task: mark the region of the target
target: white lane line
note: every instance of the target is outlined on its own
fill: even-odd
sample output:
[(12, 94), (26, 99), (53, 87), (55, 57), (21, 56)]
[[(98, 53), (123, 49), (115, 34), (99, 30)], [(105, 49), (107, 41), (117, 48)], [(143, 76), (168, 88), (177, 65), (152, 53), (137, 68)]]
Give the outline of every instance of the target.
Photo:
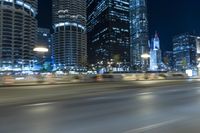
[(135, 95), (149, 95), (154, 93), (152, 92), (146, 92), (137, 94)]
[(154, 124), (139, 128), (129, 130), (124, 132), (125, 133), (140, 133), (150, 130), (154, 129), (167, 125), (180, 121), (181, 121), (185, 118), (178, 118), (180, 119), (175, 119), (167, 121), (165, 121), (158, 123)]
[(137, 96), (150, 95), (154, 93), (152, 92), (143, 92), (145, 93), (132, 94), (132, 95), (118, 96), (100, 96), (86, 99), (89, 101), (93, 101), (106, 100), (115, 100), (119, 99), (128, 98), (135, 96)]
[(178, 89), (174, 89), (176, 90), (162, 90), (155, 93), (162, 93), (160, 94), (165, 93), (169, 93), (180, 92), (187, 91), (188, 90), (189, 92), (189, 89), (185, 90), (187, 89), (180, 89), (182, 90)]
[(52, 103), (48, 102), (50, 103), (43, 103), (31, 104), (23, 105), (23, 107), (31, 107), (40, 106), (44, 106), (54, 104), (51, 102)]
[(108, 97), (95, 97), (93, 98), (88, 98), (87, 100), (91, 101), (102, 100), (111, 99)]
[(168, 93), (179, 92), (188, 91), (195, 90), (199, 90), (200, 88), (194, 87), (194, 88), (181, 89), (177, 89), (167, 90), (163, 90), (157, 92), (159, 93)]

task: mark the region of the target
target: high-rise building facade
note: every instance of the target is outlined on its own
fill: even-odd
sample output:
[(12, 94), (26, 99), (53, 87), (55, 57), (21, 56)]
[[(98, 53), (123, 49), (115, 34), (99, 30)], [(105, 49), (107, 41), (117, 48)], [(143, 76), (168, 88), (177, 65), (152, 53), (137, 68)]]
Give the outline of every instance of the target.
[(142, 68), (145, 64), (144, 58), (143, 60), (141, 56), (141, 55), (150, 53), (149, 52), (148, 45), (148, 29), (147, 10), (147, 5), (146, 0), (130, 0), (130, 34), (131, 52), (130, 51), (131, 59), (131, 65), (137, 67), (137, 69), (138, 69)]
[(163, 62), (165, 65), (168, 71), (169, 69), (170, 71), (173, 70), (174, 63), (173, 56), (173, 51), (165, 51), (163, 54)]
[(173, 40), (173, 51), (174, 63), (174, 67), (176, 71), (183, 71), (183, 72), (188, 69), (192, 69), (192, 70), (196, 69), (197, 65), (197, 57), (196, 40), (196, 36), (191, 35), (187, 33), (183, 34), (181, 34), (174, 37)]
[(91, 64), (95, 64), (99, 62), (103, 62), (104, 63), (108, 62), (113, 59), (117, 62), (121, 62), (123, 64), (128, 64), (130, 61), (130, 32), (129, 28), (130, 24), (129, 20), (129, 0), (87, 0), (87, 20), (88, 20), (87, 24), (88, 46), (88, 55), (89, 63)]
[(50, 29), (44, 28), (38, 28), (37, 33), (37, 40), (36, 47), (48, 48), (48, 52), (42, 53), (36, 52), (35, 57), (35, 63), (36, 69), (41, 69), (43, 68), (47, 70), (50, 70), (53, 66), (52, 49), (52, 37), (50, 31)]
[(11, 71), (12, 70), (28, 70), (31, 68), (31, 64), (34, 56), (33, 50), (36, 42), (37, 34), (37, 20), (36, 20), (38, 1), (36, 0), (0, 0), (0, 70), (6, 71), (7, 70)]
[(53, 27), (54, 31), (53, 38), (53, 54), (56, 66), (61, 69), (67, 69), (84, 67), (86, 65), (87, 61), (87, 46), (86, 25), (86, 1), (84, 0), (53, 0), (53, 6), (52, 4), (53, 12)]

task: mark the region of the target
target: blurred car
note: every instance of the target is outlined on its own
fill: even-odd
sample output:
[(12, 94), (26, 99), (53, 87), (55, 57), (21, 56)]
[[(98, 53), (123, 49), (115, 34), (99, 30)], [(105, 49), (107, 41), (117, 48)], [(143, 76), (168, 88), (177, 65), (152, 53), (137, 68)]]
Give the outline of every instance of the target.
[(2, 80), (4, 85), (11, 85), (15, 83), (15, 81), (14, 77), (13, 77), (9, 75), (5, 75), (7, 76), (3, 76)]

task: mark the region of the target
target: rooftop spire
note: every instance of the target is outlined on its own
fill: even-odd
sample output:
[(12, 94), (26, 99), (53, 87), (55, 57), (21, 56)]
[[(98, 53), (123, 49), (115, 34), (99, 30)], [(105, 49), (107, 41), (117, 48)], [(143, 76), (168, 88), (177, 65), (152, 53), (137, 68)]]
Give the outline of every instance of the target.
[(155, 31), (155, 38), (158, 38), (158, 33), (159, 32)]

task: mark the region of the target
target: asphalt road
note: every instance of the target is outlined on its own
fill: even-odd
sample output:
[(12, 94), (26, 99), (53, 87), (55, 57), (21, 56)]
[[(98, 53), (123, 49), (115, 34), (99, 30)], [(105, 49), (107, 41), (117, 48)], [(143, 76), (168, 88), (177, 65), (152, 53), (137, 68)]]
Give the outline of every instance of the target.
[[(89, 95), (84, 95), (84, 97), (79, 97), (71, 99), (60, 99), (54, 100), (52, 99), (47, 102), (40, 102), (29, 104), (18, 104), (10, 106), (0, 106), (0, 133), (200, 133), (200, 82), (196, 81), (194, 82), (179, 82), (172, 84), (168, 84), (164, 86), (159, 85), (159, 82), (155, 83), (154, 86), (148, 87), (135, 87), (130, 85), (126, 86), (120, 86), (120, 83), (114, 83), (118, 88), (108, 92), (102, 93), (98, 95), (93, 94)], [(85, 85), (85, 88), (98, 88), (99, 85)], [(111, 88), (107, 83), (101, 86), (105, 90)], [(149, 82), (142, 81), (141, 84), (149, 84)], [(80, 85), (80, 88), (84, 88), (84, 85)], [(35, 88), (39, 88), (42, 86), (35, 86)], [(52, 86), (52, 88), (58, 86)]]

